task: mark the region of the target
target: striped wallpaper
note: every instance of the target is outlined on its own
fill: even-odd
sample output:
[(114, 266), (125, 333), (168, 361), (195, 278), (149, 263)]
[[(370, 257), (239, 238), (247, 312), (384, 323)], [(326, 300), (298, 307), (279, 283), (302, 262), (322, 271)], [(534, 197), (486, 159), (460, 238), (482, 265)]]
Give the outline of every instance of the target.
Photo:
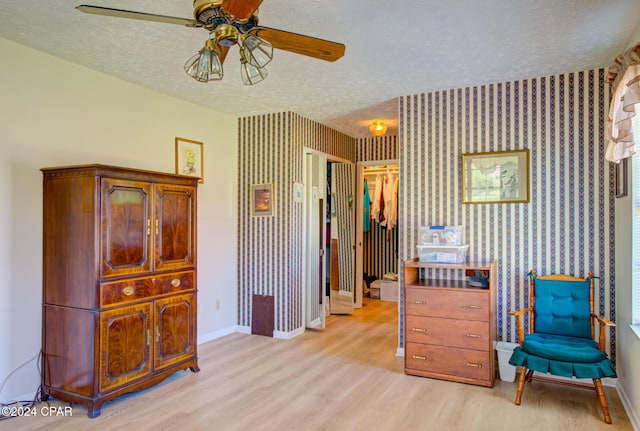
[[(238, 326), (246, 329), (251, 327), (251, 299), (253, 294), (275, 296), (274, 335), (285, 338), (304, 326), (302, 319), (302, 216), (302, 204), (293, 202), (293, 183), (303, 183), (302, 170), (305, 147), (324, 153), (355, 162), (355, 139), (294, 113), (286, 112), (239, 118), (238, 123), (239, 140), (238, 199)], [(270, 182), (273, 186), (275, 214), (271, 217), (250, 217), (250, 185)]]
[[(417, 232), (421, 225), (463, 225), (471, 257), (496, 259), (498, 264), (497, 285), (497, 327), (499, 340), (517, 341), (516, 324), (506, 312), (528, 306), (527, 272), (534, 267), (540, 274), (559, 272), (580, 275), (593, 271), (598, 277), (596, 299), (597, 312), (615, 321), (614, 248), (614, 209), (613, 170), (604, 158), (604, 123), (610, 97), (603, 70), (590, 70), (540, 78), (406, 96), (399, 99), (400, 185), (400, 219), (402, 228), (399, 247), (401, 261), (416, 256)], [(520, 149), (531, 151), (531, 201), (527, 204), (487, 204), (463, 205), (461, 191), (461, 154), (468, 153)], [(441, 270), (434, 275), (445, 278), (456, 278), (462, 274)], [(615, 355), (615, 331), (610, 341), (611, 355)], [(404, 346), (403, 331), (400, 327), (400, 346)], [(404, 323), (404, 310), (400, 310), (400, 322)]]
[(387, 160), (394, 160), (398, 158), (398, 137), (395, 135), (386, 135), (382, 137), (370, 137), (358, 139), (356, 143), (356, 162)]

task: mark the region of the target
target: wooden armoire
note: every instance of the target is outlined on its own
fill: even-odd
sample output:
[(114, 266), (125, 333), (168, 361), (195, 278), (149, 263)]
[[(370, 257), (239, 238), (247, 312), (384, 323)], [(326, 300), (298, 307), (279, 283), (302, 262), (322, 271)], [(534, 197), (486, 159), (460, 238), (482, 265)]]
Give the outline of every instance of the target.
[(87, 404), (89, 417), (98, 416), (104, 403), (122, 394), (155, 385), (176, 371), (189, 368), (194, 372), (198, 371), (196, 344), (196, 240), (197, 178), (102, 165), (84, 165), (58, 168), (44, 168), (43, 215), (43, 331), (42, 395), (45, 400), (49, 395), (66, 401)]

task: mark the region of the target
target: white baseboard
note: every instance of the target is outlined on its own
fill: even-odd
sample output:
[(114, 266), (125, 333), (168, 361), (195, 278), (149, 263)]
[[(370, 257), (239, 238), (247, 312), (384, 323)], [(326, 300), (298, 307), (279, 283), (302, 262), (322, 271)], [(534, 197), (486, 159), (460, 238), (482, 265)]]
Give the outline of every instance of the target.
[(233, 333), (237, 331), (236, 326), (232, 326), (225, 328), (205, 334), (199, 335), (197, 340), (197, 344), (199, 345), (213, 340)]
[(251, 327), (249, 326), (241, 326), (239, 325), (235, 327), (236, 331), (236, 332), (240, 333), (251, 334)]
[(638, 412), (634, 411), (632, 404), (628, 396), (621, 385), (616, 385), (616, 388), (621, 401), (633, 428), (636, 431), (640, 430), (640, 419), (638, 415)]
[[(304, 333), (305, 329), (306, 328), (302, 327), (290, 332), (276, 331), (274, 330), (273, 334), (273, 338), (284, 339), (291, 339), (303, 333)], [(231, 331), (240, 333), (251, 334), (251, 326), (235, 326), (235, 331)]]
[(302, 327), (290, 332), (275, 331), (273, 332), (273, 336), (274, 338), (283, 339), (291, 339), (295, 337), (304, 333), (305, 329), (306, 328)]

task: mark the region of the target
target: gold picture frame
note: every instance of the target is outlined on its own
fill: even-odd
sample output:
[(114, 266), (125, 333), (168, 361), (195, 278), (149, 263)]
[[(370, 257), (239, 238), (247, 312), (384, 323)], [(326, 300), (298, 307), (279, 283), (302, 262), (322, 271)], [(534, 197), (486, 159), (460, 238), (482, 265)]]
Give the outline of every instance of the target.
[(271, 183), (266, 183), (264, 184), (254, 184), (250, 186), (251, 202), (251, 217), (270, 217), (274, 215), (274, 202), (273, 187)]
[(530, 203), (530, 157), (528, 149), (519, 150), (473, 153), (462, 154), (462, 191), (464, 204), (501, 203)]
[(204, 184), (203, 142), (177, 137), (175, 139), (175, 170), (176, 174), (195, 177), (199, 177), (199, 183)]

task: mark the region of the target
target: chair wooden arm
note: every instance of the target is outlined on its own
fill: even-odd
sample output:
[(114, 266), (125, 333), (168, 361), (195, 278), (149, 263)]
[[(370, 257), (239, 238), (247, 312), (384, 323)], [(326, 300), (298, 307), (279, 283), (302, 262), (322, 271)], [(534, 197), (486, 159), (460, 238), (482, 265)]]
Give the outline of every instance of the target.
[(605, 351), (605, 328), (609, 326), (616, 326), (615, 323), (600, 316), (593, 314), (592, 313), (592, 317), (596, 319), (599, 323), (599, 337), (598, 342), (599, 346), (599, 350)]
[(533, 308), (532, 307), (528, 307), (528, 308), (516, 311), (511, 311), (507, 313), (510, 315), (515, 316), (517, 317), (518, 333), (519, 344), (521, 348), (522, 346), (523, 341), (524, 337), (524, 334), (523, 315), (528, 312), (532, 312)]

